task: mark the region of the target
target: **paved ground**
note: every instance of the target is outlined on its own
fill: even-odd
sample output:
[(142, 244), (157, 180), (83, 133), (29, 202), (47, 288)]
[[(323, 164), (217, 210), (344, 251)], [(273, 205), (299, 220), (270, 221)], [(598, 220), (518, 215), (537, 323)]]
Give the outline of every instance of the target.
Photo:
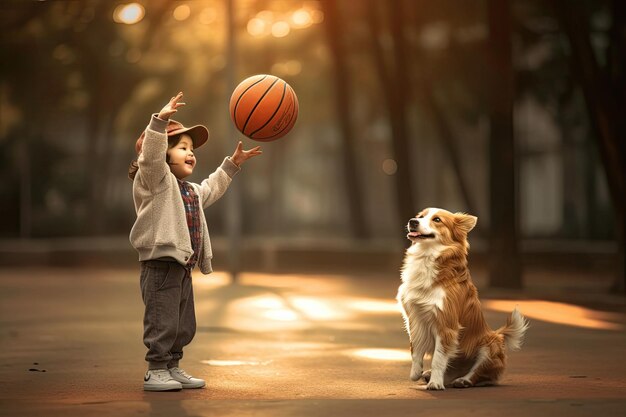
[[(344, 274), (243, 274), (237, 285), (231, 285), (226, 274), (218, 272), (208, 277), (194, 274), (199, 334), (186, 351), (183, 368), (208, 380), (208, 389), (166, 393), (144, 393), (142, 389), (144, 347), (141, 342), (142, 307), (136, 269), (43, 268), (0, 268), (0, 416), (105, 416), (142, 415), (177, 416), (405, 416), (434, 410), (438, 415), (549, 416), (624, 416), (626, 408), (626, 298), (607, 295), (602, 288), (607, 277), (534, 272), (525, 291), (481, 291), (488, 322), (496, 328), (516, 303), (532, 322), (523, 351), (511, 354), (508, 371), (499, 387), (430, 392), (408, 379), (410, 367), (407, 338), (394, 299), (399, 277), (394, 273)], [(473, 272), (480, 286), (480, 273)]]

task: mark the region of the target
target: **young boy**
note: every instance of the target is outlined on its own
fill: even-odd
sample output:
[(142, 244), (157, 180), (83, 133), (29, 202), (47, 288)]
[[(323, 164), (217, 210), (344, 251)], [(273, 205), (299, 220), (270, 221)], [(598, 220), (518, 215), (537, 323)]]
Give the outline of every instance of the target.
[(196, 326), (191, 272), (196, 265), (205, 274), (210, 274), (212, 253), (206, 221), (203, 210), (222, 196), (242, 164), (249, 159), (262, 153), (259, 146), (245, 152), (240, 141), (232, 156), (225, 158), (220, 167), (200, 184), (190, 183), (183, 180), (192, 174), (196, 161), (194, 151), (208, 140), (209, 133), (206, 127), (199, 125), (189, 128), (169, 118), (183, 105), (181, 92), (170, 100), (157, 115), (152, 116), (150, 123), (136, 143), (138, 158), (129, 168), (129, 176), (133, 181), (133, 196), (137, 217), (130, 233), (131, 244), (138, 251), (141, 264), (140, 284), (145, 307), (144, 322), (144, 343), (148, 349), (145, 359), (148, 363), (148, 370), (144, 377), (144, 391), (166, 391), (205, 387), (205, 381), (191, 376), (178, 366), (183, 356), (183, 349), (195, 336)]

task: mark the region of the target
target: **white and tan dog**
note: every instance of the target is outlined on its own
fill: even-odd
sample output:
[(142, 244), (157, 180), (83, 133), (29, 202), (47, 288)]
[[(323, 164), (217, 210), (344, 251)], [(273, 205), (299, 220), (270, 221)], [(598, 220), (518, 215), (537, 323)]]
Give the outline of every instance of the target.
[[(484, 318), (476, 287), (473, 283), (467, 266), (468, 244), (467, 235), (476, 226), (477, 218), (463, 213), (453, 213), (439, 208), (426, 208), (409, 221), (407, 238), (413, 242), (406, 252), (401, 275), (402, 283), (399, 288), (397, 298), (402, 310), (411, 345), (412, 365), (410, 379), (416, 381), (423, 377), (428, 382), (427, 390), (443, 390), (446, 385), (460, 388), (496, 384), (506, 367), (506, 349), (519, 350), (528, 325), (526, 320), (515, 308), (504, 326), (495, 331), (491, 330)], [(431, 371), (423, 371), (424, 354), (432, 354)]]

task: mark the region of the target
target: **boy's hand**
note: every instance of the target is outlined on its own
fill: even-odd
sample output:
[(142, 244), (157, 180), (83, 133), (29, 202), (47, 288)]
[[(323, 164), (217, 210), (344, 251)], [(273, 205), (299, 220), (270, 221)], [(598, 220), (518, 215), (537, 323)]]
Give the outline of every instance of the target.
[(168, 103), (161, 110), (158, 115), (158, 119), (168, 121), (172, 114), (176, 113), (178, 108), (187, 104), (179, 101), (183, 98), (183, 93), (179, 92), (176, 96), (172, 97)]
[(262, 152), (259, 145), (249, 150), (243, 150), (243, 146), (240, 140), (233, 154), (230, 159), (234, 163), (238, 166), (240, 166), (247, 160), (255, 156), (262, 154)]

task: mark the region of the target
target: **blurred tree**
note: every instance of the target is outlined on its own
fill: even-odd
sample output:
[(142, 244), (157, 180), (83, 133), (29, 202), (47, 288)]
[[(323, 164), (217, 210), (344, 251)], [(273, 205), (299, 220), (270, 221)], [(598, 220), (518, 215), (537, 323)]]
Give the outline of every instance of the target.
[[(394, 158), (397, 165), (397, 170), (394, 176), (395, 185), (396, 207), (398, 219), (401, 223), (415, 215), (418, 209), (414, 195), (416, 189), (412, 179), (409, 140), (409, 132), (406, 115), (407, 108), (406, 93), (407, 87), (411, 85), (407, 72), (407, 66), (403, 36), (401, 33), (395, 33), (393, 48), (390, 52), (391, 57), (387, 58), (381, 41), (384, 36), (380, 16), (389, 16), (389, 24), (392, 30), (402, 30), (401, 13), (401, 3), (397, 0), (385, 3), (369, 0), (367, 8), (367, 16), (369, 27), (371, 31), (371, 49), (374, 56), (375, 66), (382, 89), (387, 109), (387, 115), (391, 128), (391, 140)], [(383, 8), (381, 13), (381, 4)]]
[[(227, 126), (228, 75), (238, 78), (263, 71), (283, 76), (297, 89), (302, 107), (292, 140), (265, 146), (266, 155), (254, 165), (260, 175), (245, 177), (241, 220), (247, 233), (269, 236), (345, 237), (362, 233), (384, 239), (397, 235), (398, 224), (414, 213), (420, 200), (481, 215), (479, 231), (491, 229), (490, 215), (502, 239), (515, 239), (513, 194), (527, 210), (519, 210), (521, 220), (541, 218), (544, 200), (550, 200), (552, 217), (537, 227), (520, 229), (521, 238), (612, 240), (618, 222), (620, 251), (623, 256), (623, 155), (624, 120), (617, 113), (624, 105), (624, 4), (616, 0), (581, 0), (571, 15), (560, 15), (569, 3), (522, 0), (505, 4), (477, 2), (460, 7), (457, 0), (435, 2), (407, 0), (353, 2), (343, 1), (308, 2), (273, 0), (237, 2), (235, 27), (241, 40), (237, 75), (225, 65), (224, 0), (142, 2), (146, 15), (133, 25), (114, 22), (111, 15), (119, 3), (102, 0), (68, 1), (6, 1), (0, 3), (1, 44), (0, 88), (1, 234), (7, 236), (28, 236), (126, 233), (133, 216), (126, 170), (136, 135), (173, 90), (184, 90), (190, 104), (181, 117), (211, 126), (211, 147), (197, 173), (203, 175), (233, 148)], [(291, 29), (287, 36), (272, 36), (273, 23), (285, 25), (299, 9), (319, 12), (320, 6), (326, 17), (325, 25)], [(501, 37), (495, 36), (497, 59), (486, 61), (489, 48), (487, 24), (506, 25), (513, 14), (514, 27), (499, 26)], [(511, 159), (510, 102), (516, 103), (515, 144), (519, 153)], [(216, 236), (224, 233), (226, 208), (211, 211)], [(269, 19), (263, 35), (252, 35), (246, 24), (261, 17)], [(518, 112), (530, 96), (534, 111), (520, 123)], [(491, 163), (487, 138), (489, 115), (493, 117)], [(529, 166), (516, 183), (510, 166)], [(517, 78), (514, 92), (509, 91), (513, 69)], [(503, 65), (497, 70), (485, 70), (485, 63)], [(332, 182), (341, 175), (346, 182)], [(510, 4), (512, 13), (501, 11)]]
[[(13, 30), (11, 39), (3, 38), (2, 59), (12, 64), (3, 66), (3, 79), (9, 84), (9, 100), (21, 110), (28, 109), (28, 119), (24, 118), (12, 127), (22, 135), (22, 150), (16, 151), (18, 156), (26, 154), (32, 159), (42, 154), (41, 165), (25, 164), (23, 157), (14, 159), (21, 183), (20, 189), (22, 236), (29, 237), (34, 217), (45, 218), (46, 207), (35, 189), (54, 184), (68, 184), (70, 189), (60, 190), (73, 208), (74, 214), (70, 227), (54, 231), (55, 222), (49, 217), (46, 227), (38, 232), (45, 234), (102, 234), (110, 230), (108, 211), (112, 209), (106, 198), (106, 190), (116, 176), (111, 167), (116, 165), (115, 150), (112, 141), (115, 123), (124, 105), (145, 76), (150, 74), (126, 54), (119, 59), (112, 57), (111, 50), (120, 43), (122, 49), (131, 50), (120, 35), (121, 27), (111, 19), (116, 3), (93, 0), (82, 2), (3, 2), (3, 24)], [(141, 55), (154, 46), (155, 33), (170, 5), (165, 1), (154, 1), (147, 15), (144, 36), (132, 53)], [(50, 148), (73, 149), (72, 168), (59, 169), (67, 152), (50, 152)], [(50, 130), (69, 124), (71, 128), (51, 137)], [(47, 170), (51, 173), (43, 182), (38, 171)], [(78, 159), (76, 150), (84, 147), (84, 154)], [(72, 175), (75, 181), (65, 181), (64, 177)], [(82, 190), (76, 193), (74, 188), (77, 184)]]
[(0, 145), (7, 160), (0, 168), (0, 172), (3, 179), (0, 222), (2, 233), (11, 236), (16, 232), (22, 238), (33, 237), (33, 219), (41, 217), (41, 208), (45, 201), (45, 193), (55, 181), (55, 158), (64, 155), (62, 141), (42, 143), (45, 129), (53, 123), (53, 112), (49, 109), (57, 107), (64, 96), (61, 82), (65, 73), (54, 58), (53, 51), (54, 42), (43, 36), (46, 24), (39, 16), (52, 8), (50, 4), (22, 2), (3, 3), (0, 23), (6, 29), (1, 36), (0, 61), (9, 64), (0, 66), (0, 81), (3, 87), (3, 105), (14, 107), (16, 116), (11, 120), (3, 120), (4, 140)]
[(336, 113), (342, 134), (342, 163), (348, 200), (350, 229), (353, 237), (362, 239), (370, 236), (368, 224), (365, 219), (363, 196), (362, 189), (365, 185), (359, 180), (364, 178), (358, 175), (357, 160), (357, 148), (351, 123), (350, 100), (350, 87), (348, 69), (346, 63), (346, 51), (344, 47), (344, 39), (341, 29), (344, 19), (340, 16), (336, 0), (325, 0), (321, 2), (325, 17), (325, 24), (327, 35), (327, 41), (330, 47), (334, 67), (333, 71), (334, 79)]
[[(467, 67), (473, 63), (465, 58), (462, 50), (453, 40), (449, 49), (455, 49), (444, 55), (447, 62), (437, 65), (438, 72), (433, 68), (433, 64), (421, 46), (415, 45), (404, 52), (414, 59), (407, 61), (412, 75), (411, 81), (414, 86), (411, 90), (414, 94), (418, 103), (418, 110), (424, 113), (422, 117), (431, 123), (441, 143), (443, 155), (448, 159), (458, 187), (465, 211), (474, 214), (478, 214), (478, 209), (472, 197), (467, 177), (463, 172), (461, 160), (462, 151), (459, 147), (446, 113), (437, 99), (435, 90), (443, 84), (453, 85), (455, 79), (463, 79), (465, 89), (476, 90), (477, 80), (467, 76)], [(417, 34), (422, 32), (427, 22), (422, 17), (422, 11), (427, 3), (423, 1), (407, 1), (404, 12), (398, 8), (394, 8), (395, 19), (397, 23), (402, 23), (402, 27), (406, 28), (405, 19)], [(393, 31), (393, 39), (398, 45), (400, 37), (406, 35), (399, 28)], [(452, 114), (455, 109), (450, 107), (447, 112)], [(441, 71), (441, 67), (450, 69)], [(474, 59), (474, 63), (481, 62)], [(476, 101), (477, 108), (480, 102)]]
[(512, 18), (509, 0), (487, 0), (487, 20), (489, 28), (489, 42), (490, 46), (489, 63), (490, 88), (489, 92), (490, 102), (490, 143), (489, 147), (490, 175), (490, 220), (489, 243), (490, 250), (489, 265), (489, 279), (490, 285), (499, 287), (518, 288), (522, 286), (520, 257), (518, 247), (518, 220), (516, 198), (517, 186), (515, 172), (515, 145), (513, 131), (513, 107), (515, 95), (512, 43)]
[[(89, 232), (95, 235), (104, 233), (110, 226), (107, 222), (107, 204), (105, 191), (113, 173), (111, 167), (113, 163), (111, 141), (113, 135), (115, 122), (129, 97), (145, 76), (151, 75), (151, 71), (135, 64), (132, 60), (111, 59), (110, 48), (120, 39), (119, 28), (111, 19), (116, 3), (100, 1), (93, 4), (93, 9), (88, 12), (94, 17), (89, 22), (90, 30), (78, 32), (71, 26), (61, 35), (68, 46), (77, 51), (77, 67), (85, 79), (84, 88), (90, 102), (86, 109), (86, 138), (87, 146), (86, 157), (91, 162), (87, 165), (88, 191)], [(152, 1), (146, 14), (145, 25), (145, 34), (137, 44), (135, 54), (144, 54), (155, 47), (156, 32), (162, 23), (169, 6), (168, 1)], [(86, 2), (82, 7), (89, 7)]]
[(589, 18), (592, 14), (589, 8), (595, 6), (584, 2), (577, 2), (573, 4), (560, 0), (555, 3), (555, 10), (569, 42), (573, 73), (581, 86), (591, 121), (593, 125), (616, 215), (618, 248), (617, 277), (614, 290), (626, 291), (626, 173), (626, 122), (621, 112), (626, 106), (626, 11), (626, 7), (623, 2), (614, 0), (609, 3), (612, 17), (612, 27), (610, 31), (610, 43), (604, 67), (598, 62), (597, 54), (592, 44), (592, 30)]

